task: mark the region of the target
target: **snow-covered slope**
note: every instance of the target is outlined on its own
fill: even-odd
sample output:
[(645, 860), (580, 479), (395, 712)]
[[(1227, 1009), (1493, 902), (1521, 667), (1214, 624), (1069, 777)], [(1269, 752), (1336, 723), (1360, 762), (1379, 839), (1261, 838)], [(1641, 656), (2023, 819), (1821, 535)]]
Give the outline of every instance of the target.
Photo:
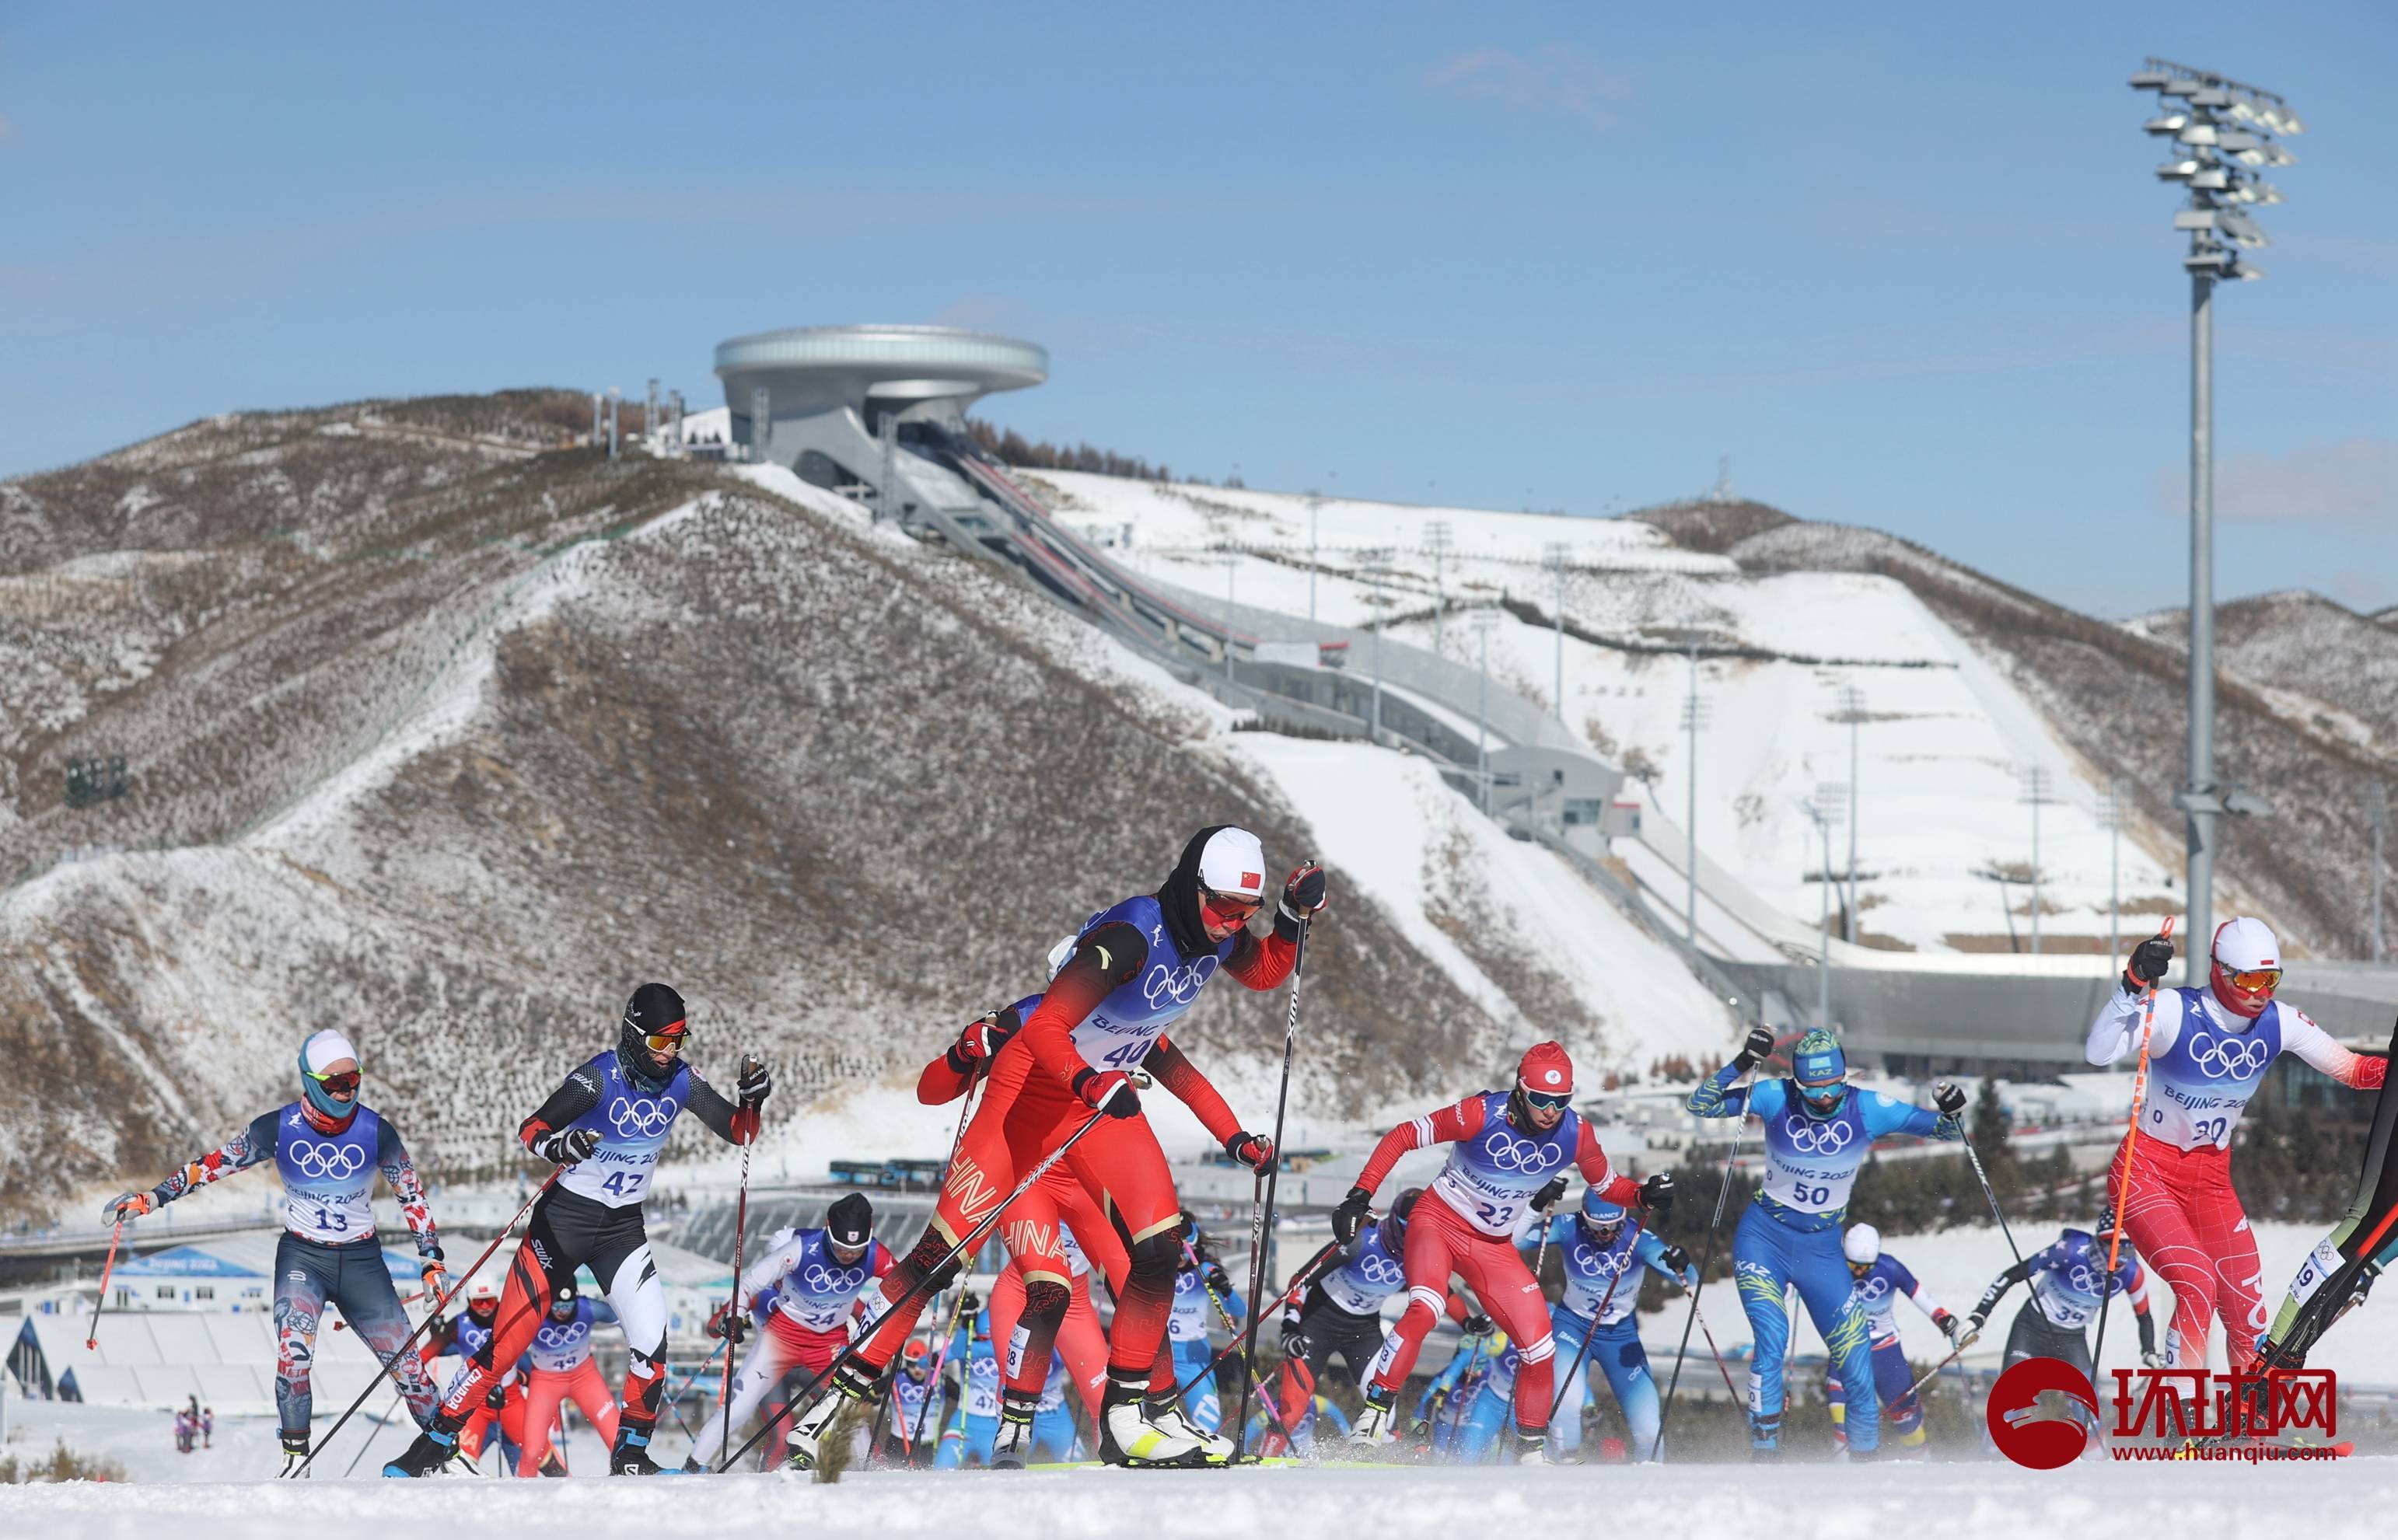
[[(1697, 740), (1697, 829), (1702, 850), (1799, 922), (1816, 921), (1825, 854), (1801, 804), (1825, 783), (1852, 781), (1850, 728), (1842, 718), (1842, 688), (1863, 692), (1863, 719), (1855, 731), (1858, 893), (1863, 932), (1881, 944), (1933, 950), (2007, 948), (2010, 917), (2029, 945), (2033, 812), (2021, 799), (2028, 771), (2039, 770), (2054, 802), (2040, 811), (2042, 933), (2055, 950), (2106, 944), (2112, 844), (2099, 819), (2099, 780), (2011, 680), (1902, 583), (1868, 572), (1808, 570), (1751, 575), (1731, 557), (1681, 548), (1648, 523), (1327, 501), (1317, 509), (1314, 611), (1326, 622), (1362, 626), (1383, 613), (1389, 636), (1474, 666), (1481, 654), (1466, 609), (1502, 607), (1489, 643), (1492, 674), (1525, 697), (1556, 709), (1561, 657), (1565, 723), (1596, 750), (1648, 782), (1645, 795), (1678, 825), (1689, 823), (1690, 743), (1680, 726), (1691, 672), (1676, 647), (1689, 628), (1702, 643), (1696, 685), (1708, 715)], [(1228, 592), (1238, 603), (1310, 613), (1310, 502), (1268, 492), (1168, 487), (1054, 471), (1031, 479), (1052, 489), (1066, 517), (1141, 572), (1212, 596)], [(2120, 849), (2124, 928), (2153, 927), (2170, 904), (2162, 835), (2136, 826)], [(1663, 864), (1633, 852), (1636, 869), (1663, 891), (1679, 888)], [(1833, 870), (1848, 869), (1849, 830), (1835, 833)], [(1446, 523), (1451, 546), (1435, 563), (1434, 527)], [(1566, 636), (1553, 630), (1561, 588)], [(1546, 564), (1562, 548), (1564, 575)]]

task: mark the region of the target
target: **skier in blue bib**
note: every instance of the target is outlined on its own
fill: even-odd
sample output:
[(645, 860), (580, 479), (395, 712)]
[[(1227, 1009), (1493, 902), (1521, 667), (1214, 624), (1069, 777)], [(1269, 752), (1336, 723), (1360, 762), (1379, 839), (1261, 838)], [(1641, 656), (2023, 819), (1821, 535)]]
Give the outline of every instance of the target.
[(400, 1349), (411, 1332), (384, 1261), (370, 1198), (379, 1172), (388, 1185), (416, 1241), (426, 1296), (438, 1302), (448, 1290), (442, 1253), (423, 1188), (395, 1126), (360, 1100), (362, 1072), (356, 1050), (341, 1032), (329, 1029), (309, 1036), (299, 1053), (301, 1099), (262, 1115), (222, 1145), (187, 1163), (147, 1192), (124, 1193), (104, 1206), (102, 1217), (120, 1224), (255, 1164), (273, 1159), (284, 1186), (284, 1232), (276, 1244), (274, 1317), (277, 1341), (276, 1393), (287, 1477), (302, 1470), (309, 1455), (313, 1351), (322, 1310), (330, 1301), (392, 1373), (413, 1419), (429, 1427), (436, 1413), (435, 1390), (417, 1356)]
[[(1550, 1433), (1561, 1455), (1573, 1455), (1580, 1448), (1582, 1413), (1591, 1373), (1603, 1375), (1625, 1417), (1636, 1460), (1662, 1460), (1659, 1395), (1639, 1334), (1636, 1312), (1643, 1267), (1686, 1290), (1697, 1287), (1697, 1269), (1684, 1252), (1646, 1228), (1630, 1224), (1630, 1211), (1594, 1188), (1586, 1188), (1578, 1212), (1554, 1217), (1545, 1226), (1549, 1243), (1558, 1251), (1566, 1288), (1551, 1312), (1559, 1361), (1570, 1367), (1579, 1358), (1586, 1360), (1584, 1373), (1567, 1381)], [(1536, 1226), (1523, 1240), (1529, 1250), (1543, 1231)]]
[(1871, 1459), (1879, 1449), (1879, 1402), (1874, 1393), (1867, 1318), (1854, 1300), (1839, 1230), (1855, 1178), (1874, 1141), (1890, 1133), (1943, 1139), (1960, 1138), (1966, 1097), (1951, 1083), (1935, 1088), (1935, 1113), (1848, 1085), (1844, 1053), (1834, 1036), (1818, 1028), (1805, 1033), (1791, 1051), (1793, 1076), (1736, 1090), (1733, 1083), (1773, 1051), (1773, 1033), (1758, 1025), (1732, 1061), (1697, 1084), (1685, 1107), (1700, 1118), (1757, 1117), (1763, 1125), (1767, 1168), (1761, 1189), (1739, 1220), (1732, 1249), (1735, 1278), (1755, 1344), (1749, 1390), (1753, 1459), (1777, 1460), (1790, 1320), (1785, 1306), (1785, 1287), (1794, 1281), (1847, 1391), (1852, 1460)]

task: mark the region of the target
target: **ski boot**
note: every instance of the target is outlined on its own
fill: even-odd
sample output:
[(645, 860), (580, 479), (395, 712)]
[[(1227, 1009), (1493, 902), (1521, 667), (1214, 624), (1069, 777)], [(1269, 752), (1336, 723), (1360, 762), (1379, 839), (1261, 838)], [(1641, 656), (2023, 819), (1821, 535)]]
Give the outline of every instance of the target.
[(1543, 1466), (1555, 1464), (1547, 1453), (1545, 1430), (1529, 1429), (1519, 1426), (1515, 1430), (1516, 1464), (1519, 1466)]
[(390, 1478), (424, 1478), (438, 1475), (458, 1453), (457, 1436), (454, 1430), (445, 1429), (438, 1420), (433, 1426), (424, 1430), (407, 1451), (384, 1466), (384, 1476)]
[(1138, 1381), (1120, 1381), (1111, 1373), (1103, 1393), (1098, 1418), (1098, 1456), (1104, 1464), (1143, 1468), (1202, 1468), (1207, 1464), (1206, 1444), (1150, 1420), (1146, 1408), (1146, 1373)]
[(1232, 1440), (1227, 1437), (1210, 1434), (1187, 1415), (1172, 1395), (1152, 1396), (1144, 1399), (1144, 1414), (1152, 1425), (1197, 1443), (1201, 1447), (1207, 1466), (1229, 1465), (1233, 1450)]
[(707, 1473), (707, 1468), (700, 1464), (694, 1455), (688, 1455), (680, 1469), (680, 1473), (688, 1475)]
[(281, 1479), (303, 1479), (308, 1475), (309, 1434), (306, 1430), (282, 1430), (280, 1436), (284, 1463), (279, 1475)]
[(787, 1436), (786, 1467), (796, 1472), (815, 1469), (825, 1432), (846, 1406), (870, 1401), (876, 1391), (879, 1374), (855, 1358), (836, 1370), (829, 1389), (795, 1418)]
[(662, 1474), (664, 1470), (649, 1455), (647, 1447), (651, 1438), (651, 1429), (625, 1426), (621, 1427), (610, 1457), (610, 1475), (649, 1476)]
[(990, 1469), (1024, 1469), (1032, 1449), (1031, 1427), (1037, 1406), (1037, 1397), (1021, 1395), (1014, 1390), (1005, 1390), (1003, 1397), (1003, 1406), (991, 1453), (987, 1464)]
[(1366, 1392), (1364, 1406), (1348, 1437), (1347, 1441), (1356, 1453), (1367, 1453), (1386, 1451), (1396, 1440), (1393, 1392), (1377, 1388)]
[(558, 1448), (554, 1445), (545, 1453), (537, 1467), (538, 1476), (544, 1478), (566, 1478), (571, 1475), (564, 1459)]
[(1850, 1463), (1856, 1464), (1878, 1462), (1882, 1456), (1879, 1446), (1872, 1448), (1860, 1448), (1851, 1445), (1847, 1451), (1847, 1458)]

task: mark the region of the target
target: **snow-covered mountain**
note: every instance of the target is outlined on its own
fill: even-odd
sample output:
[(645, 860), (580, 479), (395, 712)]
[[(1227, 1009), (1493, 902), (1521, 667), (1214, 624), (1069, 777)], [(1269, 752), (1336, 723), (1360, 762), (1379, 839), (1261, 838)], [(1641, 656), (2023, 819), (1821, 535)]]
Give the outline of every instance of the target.
[[(79, 468), (4, 485), (8, 568), (0, 577), (7, 809), (0, 831), (0, 1005), (16, 1072), (0, 1082), (0, 1211), (37, 1215), (77, 1190), (146, 1181), (291, 1090), (291, 1054), (305, 1029), (338, 1024), (361, 1042), (370, 1090), (434, 1171), (460, 1175), (510, 1160), (513, 1127), (570, 1065), (608, 1044), (622, 999), (645, 976), (678, 982), (696, 1009), (699, 1067), (722, 1077), (742, 1047), (764, 1048), (783, 1078), (772, 1140), (821, 1154), (820, 1121), (855, 1155), (937, 1153), (953, 1109), (920, 1114), (896, 1088), (966, 1017), (1038, 986), (1047, 947), (1103, 904), (1157, 885), (1192, 827), (1234, 818), (1258, 829), (1276, 862), (1326, 858), (1336, 899), (1310, 948), (1298, 1107), (1304, 1119), (1357, 1117), (1489, 1078), (1518, 1047), (1554, 1032), (1602, 1065), (1725, 1048), (1734, 1026), (1711, 997), (1550, 855), (1506, 841), (1418, 766), (1368, 750), (1233, 731), (1231, 715), (1009, 581), (777, 471), (601, 457), (559, 444), (561, 398), (383, 403), (207, 422)], [(1284, 1000), (1221, 986), (1176, 1033), (1262, 1121), (1280, 1054)], [(131, 795), (85, 809), (60, 800), (65, 759), (124, 753)]]

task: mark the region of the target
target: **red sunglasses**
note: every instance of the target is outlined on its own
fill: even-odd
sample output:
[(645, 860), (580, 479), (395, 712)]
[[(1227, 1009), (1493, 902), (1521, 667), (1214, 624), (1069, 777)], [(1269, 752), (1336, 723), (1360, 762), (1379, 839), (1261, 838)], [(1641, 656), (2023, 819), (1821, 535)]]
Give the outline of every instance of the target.
[(1254, 898), (1219, 893), (1203, 888), (1201, 891), (1203, 917), (1210, 923), (1222, 926), (1244, 926), (1262, 908), (1263, 897)]

